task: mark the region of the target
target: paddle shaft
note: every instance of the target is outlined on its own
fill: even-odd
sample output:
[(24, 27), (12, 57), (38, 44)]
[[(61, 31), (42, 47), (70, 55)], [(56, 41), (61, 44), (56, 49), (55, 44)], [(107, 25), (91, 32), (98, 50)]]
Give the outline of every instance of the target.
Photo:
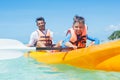
[[(73, 50), (73, 48), (71, 47), (62, 48), (60, 47), (36, 47), (36, 50), (62, 50), (66, 49)], [(82, 47), (78, 47), (77, 49), (81, 48)]]
[(70, 49), (74, 49), (71, 47), (67, 48), (55, 47), (38, 47), (40, 48), (36, 48), (36, 50), (57, 50)]

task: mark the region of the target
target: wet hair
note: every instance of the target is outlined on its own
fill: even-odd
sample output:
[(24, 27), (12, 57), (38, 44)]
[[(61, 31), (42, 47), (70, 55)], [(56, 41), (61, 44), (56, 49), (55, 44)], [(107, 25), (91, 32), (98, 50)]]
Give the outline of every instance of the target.
[(37, 21), (41, 21), (45, 22), (45, 19), (42, 17), (40, 17), (36, 19), (36, 23)]
[(76, 15), (75, 15), (73, 19), (74, 20), (73, 24), (75, 24), (77, 22), (85, 24), (85, 19), (83, 17)]

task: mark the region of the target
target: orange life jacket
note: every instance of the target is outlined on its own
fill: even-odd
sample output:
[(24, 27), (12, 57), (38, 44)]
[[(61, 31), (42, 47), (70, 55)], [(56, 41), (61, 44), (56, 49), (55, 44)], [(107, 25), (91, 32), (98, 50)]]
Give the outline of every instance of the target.
[(71, 33), (71, 35), (70, 42), (74, 45), (78, 47), (82, 48), (86, 47), (86, 42), (87, 38), (86, 33), (87, 35), (87, 27), (86, 24), (82, 33), (79, 37), (81, 38), (79, 39), (77, 39), (77, 36), (74, 31), (73, 28), (70, 28), (67, 33), (67, 34), (70, 33)]
[(37, 41), (36, 45), (39, 46), (39, 42), (44, 44), (46, 46), (51, 46), (52, 44), (52, 39), (50, 33), (50, 31), (48, 30), (46, 30), (46, 33), (44, 33), (39, 30), (37, 30), (39, 37), (38, 41)]

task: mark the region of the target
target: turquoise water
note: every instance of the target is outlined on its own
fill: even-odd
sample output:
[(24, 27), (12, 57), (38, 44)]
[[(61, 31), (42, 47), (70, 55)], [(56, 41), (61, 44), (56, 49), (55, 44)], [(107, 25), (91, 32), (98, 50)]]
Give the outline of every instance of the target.
[(120, 72), (110, 72), (94, 70), (90, 70), (78, 68), (71, 66), (60, 64), (62, 65), (47, 65), (40, 63), (39, 63), (34, 60), (30, 58), (26, 58), (22, 56), (23, 57), (21, 57), (14, 59), (4, 60), (0, 60), (0, 80), (120, 80)]

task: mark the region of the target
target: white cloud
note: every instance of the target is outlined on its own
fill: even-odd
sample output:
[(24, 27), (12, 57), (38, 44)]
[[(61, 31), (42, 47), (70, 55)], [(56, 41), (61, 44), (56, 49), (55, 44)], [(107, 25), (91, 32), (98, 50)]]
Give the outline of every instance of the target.
[(116, 25), (110, 25), (107, 27), (106, 27), (105, 31), (113, 31), (120, 30), (120, 24)]

